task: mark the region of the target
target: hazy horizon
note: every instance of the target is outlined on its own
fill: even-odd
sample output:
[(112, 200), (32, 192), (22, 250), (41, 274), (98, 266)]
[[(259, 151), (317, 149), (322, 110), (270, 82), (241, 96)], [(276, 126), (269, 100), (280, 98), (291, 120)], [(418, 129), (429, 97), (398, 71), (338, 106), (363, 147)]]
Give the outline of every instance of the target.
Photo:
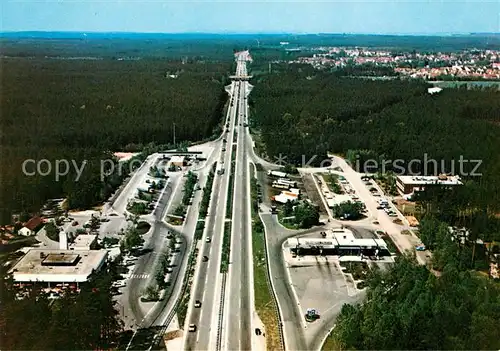
[(382, 2), (377, 0), (353, 1), (329, 1), (311, 0), (307, 2), (290, 1), (286, 2), (271, 1), (263, 2), (198, 0), (182, 2), (174, 0), (170, 1), (106, 0), (97, 1), (89, 0), (74, 1), (70, 0), (32, 2), (8, 0), (2, 4), (1, 33), (38, 31), (47, 32), (143, 33), (175, 34), (180, 33), (234, 34), (345, 34), (400, 35), (456, 35), (472, 33), (500, 33), (500, 1), (464, 1), (460, 2), (435, 0)]
[(437, 32), (433, 33), (405, 32), (382, 33), (366, 32), (277, 32), (261, 32), (257, 31), (253, 32), (221, 31), (219, 32), (213, 31), (196, 31), (174, 32), (152, 32), (130, 31), (95, 31), (73, 30), (7, 30), (5, 31), (0, 31), (0, 34), (15, 33), (48, 33), (101, 34), (140, 34), (163, 35), (181, 35), (185, 34), (216, 35), (319, 35), (345, 36), (354, 35), (381, 36), (470, 36), (493, 35), (500, 35), (500, 32)]

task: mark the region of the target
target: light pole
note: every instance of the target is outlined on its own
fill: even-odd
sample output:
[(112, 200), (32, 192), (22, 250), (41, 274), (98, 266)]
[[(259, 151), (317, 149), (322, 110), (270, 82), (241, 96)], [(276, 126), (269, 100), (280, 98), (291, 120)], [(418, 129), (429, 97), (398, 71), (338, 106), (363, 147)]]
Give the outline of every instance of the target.
[(175, 131), (175, 123), (173, 123), (173, 137), (174, 149), (176, 148), (176, 144)]

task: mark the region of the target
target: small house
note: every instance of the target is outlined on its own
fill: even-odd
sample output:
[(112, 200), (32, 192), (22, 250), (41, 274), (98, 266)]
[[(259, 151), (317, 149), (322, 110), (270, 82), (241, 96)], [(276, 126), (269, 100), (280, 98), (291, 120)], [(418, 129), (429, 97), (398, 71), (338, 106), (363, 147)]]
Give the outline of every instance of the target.
[(37, 216), (32, 218), (27, 222), (24, 225), (19, 231), (19, 234), (22, 235), (26, 236), (35, 235), (36, 231), (43, 223), (43, 221), (41, 217)]

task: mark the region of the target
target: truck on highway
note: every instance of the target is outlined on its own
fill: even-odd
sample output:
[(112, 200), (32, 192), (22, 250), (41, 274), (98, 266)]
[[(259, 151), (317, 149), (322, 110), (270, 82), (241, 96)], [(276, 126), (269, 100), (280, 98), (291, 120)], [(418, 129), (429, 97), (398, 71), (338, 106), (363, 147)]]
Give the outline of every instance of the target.
[(287, 178), (288, 174), (283, 172), (270, 170), (267, 173), (268, 177), (269, 176), (281, 178)]

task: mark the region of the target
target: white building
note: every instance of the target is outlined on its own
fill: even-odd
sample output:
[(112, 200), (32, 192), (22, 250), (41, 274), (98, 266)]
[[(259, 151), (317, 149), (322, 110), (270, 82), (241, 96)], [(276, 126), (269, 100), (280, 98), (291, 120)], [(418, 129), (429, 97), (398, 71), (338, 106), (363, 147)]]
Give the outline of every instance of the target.
[(433, 88), (428, 88), (428, 93), (432, 95), (438, 93), (442, 91), (443, 89), (439, 87), (431, 87)]
[(92, 250), (96, 248), (97, 244), (97, 235), (87, 234), (81, 234), (76, 237), (74, 241), (69, 247), (70, 250), (79, 251), (83, 250), (84, 251)]
[(273, 197), (273, 200), (277, 202), (282, 203), (284, 204), (288, 202), (288, 201), (295, 202), (300, 199), (299, 198), (300, 194), (300, 190), (298, 189), (290, 189), (290, 191), (282, 191), (280, 194)]
[(291, 238), (287, 240), (286, 246), (290, 248), (292, 252), (302, 255), (326, 255), (349, 256), (363, 255), (368, 256), (390, 256), (390, 253), (384, 240), (376, 238), (356, 238), (351, 230), (345, 229), (340, 230), (332, 230), (327, 233), (327, 237), (323, 238)]
[(34, 235), (36, 234), (36, 230), (43, 224), (43, 220), (39, 217), (34, 217), (24, 224), (24, 226), (17, 232), (21, 235), (27, 236)]
[(108, 254), (107, 250), (80, 251), (41, 249), (31, 249), (20, 260), (8, 273), (12, 273), (15, 282), (38, 282), (51, 284), (52, 283), (69, 283), (73, 282), (78, 283), (86, 282), (94, 272), (98, 271), (104, 266)]
[(328, 206), (328, 207), (332, 208), (343, 203), (352, 202), (353, 202), (352, 196), (348, 194), (337, 194), (332, 198), (328, 198), (326, 199)]

